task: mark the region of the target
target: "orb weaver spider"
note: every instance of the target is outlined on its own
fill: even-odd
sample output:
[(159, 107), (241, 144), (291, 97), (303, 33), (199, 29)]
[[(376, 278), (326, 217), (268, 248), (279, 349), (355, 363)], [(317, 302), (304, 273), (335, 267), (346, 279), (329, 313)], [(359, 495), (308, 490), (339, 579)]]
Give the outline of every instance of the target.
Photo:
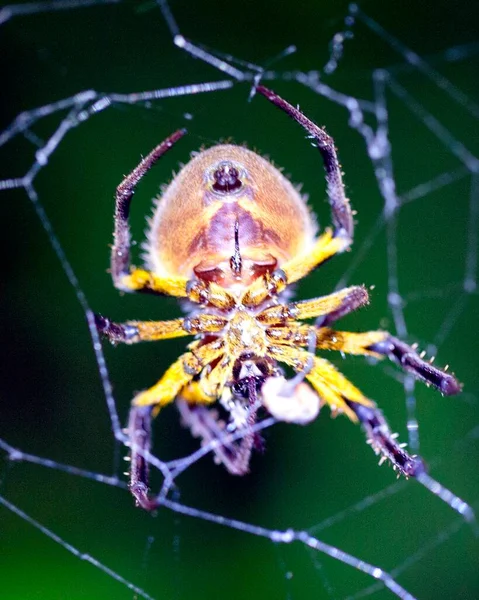
[[(332, 138), (303, 114), (271, 90), (259, 85), (255, 90), (301, 125), (318, 148), (324, 163), (333, 227), (316, 236), (316, 224), (305, 202), (293, 185), (270, 162), (244, 147), (222, 144), (199, 152), (176, 175), (156, 205), (147, 238), (147, 269), (132, 268), (130, 261), (129, 209), (137, 183), (149, 170), (187, 131), (178, 130), (150, 152), (117, 188), (114, 221), (114, 242), (111, 254), (111, 273), (115, 287), (124, 292), (145, 292), (188, 300), (189, 316), (168, 321), (116, 323), (96, 314), (97, 329), (113, 343), (130, 344), (186, 336), (197, 336), (155, 385), (133, 398), (128, 427), (131, 450), (130, 488), (139, 506), (152, 511), (159, 503), (149, 496), (146, 453), (150, 450), (151, 420), (165, 406), (177, 399), (183, 419), (195, 435), (218, 442), (212, 447), (216, 457), (231, 473), (241, 475), (248, 471), (251, 452), (262, 443), (258, 434), (252, 428), (261, 409), (282, 420), (305, 423), (317, 416), (320, 404), (328, 404), (333, 414), (344, 413), (350, 420), (361, 424), (374, 451), (403, 475), (419, 478), (426, 472), (422, 458), (410, 455), (391, 432), (380, 410), (327, 360), (316, 356), (315, 349), (390, 359), (418, 379), (448, 395), (457, 394), (462, 388), (454, 376), (423, 360), (416, 350), (383, 330), (358, 333), (334, 330), (331, 324), (369, 302), (365, 286), (352, 286), (315, 299), (288, 303), (288, 287), (337, 254), (349, 249), (353, 238), (353, 214), (344, 189), (341, 170)], [(208, 406), (218, 401), (229, 418), (228, 427)], [(297, 372), (295, 379), (286, 382), (278, 363), (286, 364)], [(234, 439), (228, 439), (228, 432), (240, 432)], [(301, 322), (308, 319), (317, 319), (313, 325)]]

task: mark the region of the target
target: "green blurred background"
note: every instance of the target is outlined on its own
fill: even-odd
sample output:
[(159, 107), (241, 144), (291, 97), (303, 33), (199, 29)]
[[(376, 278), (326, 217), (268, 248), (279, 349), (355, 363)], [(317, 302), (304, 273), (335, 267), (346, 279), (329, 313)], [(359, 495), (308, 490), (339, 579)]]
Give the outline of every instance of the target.
[[(227, 91), (155, 101), (146, 106), (115, 105), (69, 133), (34, 182), (39, 196), (92, 308), (117, 320), (172, 318), (180, 313), (175, 300), (117, 294), (107, 273), (111, 237), (114, 188), (140, 157), (172, 131), (186, 125), (190, 134), (147, 176), (135, 198), (132, 217), (134, 237), (140, 242), (152, 198), (191, 151), (227, 138), (265, 153), (303, 185), (323, 226), (329, 223), (320, 159), (297, 126), (259, 97), (248, 103), (249, 84), (239, 84)], [(155, 518), (133, 507), (132, 498), (123, 490), (31, 464), (14, 464), (2, 461), (0, 494), (68, 542), (158, 598), (347, 598), (375, 582), (355, 570), (296, 544), (288, 546), (161, 510)], [(23, 189), (2, 193), (3, 249), (2, 328), (3, 338), (0, 437), (27, 452), (100, 473), (121, 473), (84, 315)], [(468, 247), (470, 176), (404, 206), (398, 218), (397, 243), (400, 288), (411, 342), (440, 342), (437, 364), (449, 363), (465, 385), (460, 398), (445, 398), (421, 385), (416, 387), (421, 453), (434, 467), (431, 474), (478, 509), (478, 445), (471, 432), (478, 420), (478, 295), (461, 289)], [(174, 47), (160, 12), (154, 3), (127, 3), (16, 17), (1, 27), (2, 131), (18, 113), (90, 89), (106, 92), (134, 92), (223, 79), (222, 74)], [(267, 452), (254, 458), (249, 477), (231, 478), (207, 456), (179, 479), (180, 502), (264, 527), (308, 529), (395, 483), (394, 471), (385, 465), (380, 470), (362, 432), (343, 418), (332, 421), (326, 411), (308, 428), (279, 425), (266, 433)], [(410, 563), (397, 579), (417, 598), (478, 598), (478, 542), (453, 511), (411, 480), (371, 506), (316, 532), (322, 540), (390, 572), (409, 559)], [(299, 50), (273, 67), (277, 72), (318, 70), (326, 63), (331, 36), (342, 29), (348, 3), (309, 1), (282, 4), (259, 0), (236, 3), (172, 0), (170, 6), (185, 37), (260, 65), (294, 43)], [(5, 508), (0, 508), (0, 598), (127, 599), (135, 595), (100, 570), (72, 555)], [(477, 39), (478, 10), (468, 2), (387, 3), (369, 0), (361, 8), (432, 64), (472, 99), (477, 98), (478, 58), (446, 63), (439, 52)], [(371, 69), (395, 65), (400, 83), (477, 156), (479, 149), (476, 119), (422, 76), (402, 67), (402, 58), (359, 23), (338, 70), (326, 83), (357, 97), (372, 99)], [(360, 247), (384, 206), (362, 138), (348, 126), (345, 109), (293, 82), (279, 79), (268, 84), (335, 135), (352, 203), (358, 212), (355, 249)], [(461, 164), (399, 100), (388, 94), (392, 155), (399, 194)], [(150, 345), (104, 349), (118, 407), (124, 421), (133, 392), (151, 385), (184, 347), (184, 339)], [(340, 323), (353, 331), (394, 326), (388, 306), (387, 230), (383, 229), (350, 278), (350, 283), (375, 285), (370, 307)], [(383, 408), (393, 428), (407, 440), (404, 389), (388, 365), (372, 366), (357, 358), (335, 363)], [(197, 447), (171, 407), (155, 424), (155, 452), (164, 459), (187, 455)], [(329, 293), (355, 255), (340, 256), (299, 285), (300, 298)], [(1, 149), (0, 179), (23, 175), (33, 160), (34, 146), (22, 136)], [(54, 113), (31, 128), (40, 139), (47, 139), (66, 113)], [(443, 322), (462, 299), (449, 332)], [(394, 597), (380, 588), (374, 599)]]

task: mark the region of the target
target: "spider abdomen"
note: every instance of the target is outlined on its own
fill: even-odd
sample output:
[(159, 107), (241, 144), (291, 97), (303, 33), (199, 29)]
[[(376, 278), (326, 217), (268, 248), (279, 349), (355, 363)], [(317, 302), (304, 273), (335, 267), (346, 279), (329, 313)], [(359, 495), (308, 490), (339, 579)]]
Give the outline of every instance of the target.
[(177, 275), (201, 278), (219, 283), (224, 287), (245, 286), (267, 270), (272, 270), (314, 244), (315, 223), (304, 200), (288, 179), (266, 159), (243, 147), (232, 145), (217, 145), (196, 155), (181, 170), (158, 201), (148, 234), (147, 257), (149, 269), (160, 276)]

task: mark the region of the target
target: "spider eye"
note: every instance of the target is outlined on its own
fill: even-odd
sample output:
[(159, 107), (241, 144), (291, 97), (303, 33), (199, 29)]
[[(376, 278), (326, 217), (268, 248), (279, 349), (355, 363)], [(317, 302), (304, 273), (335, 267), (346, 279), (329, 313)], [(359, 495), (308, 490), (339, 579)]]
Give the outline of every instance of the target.
[(239, 190), (243, 185), (237, 168), (230, 161), (225, 161), (220, 163), (213, 173), (214, 182), (212, 185), (212, 189), (216, 192), (222, 194), (227, 194)]

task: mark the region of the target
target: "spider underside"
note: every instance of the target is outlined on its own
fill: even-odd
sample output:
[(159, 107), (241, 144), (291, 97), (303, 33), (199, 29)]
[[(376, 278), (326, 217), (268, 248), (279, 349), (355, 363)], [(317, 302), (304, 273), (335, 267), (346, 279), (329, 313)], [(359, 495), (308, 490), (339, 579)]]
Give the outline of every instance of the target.
[[(216, 230), (214, 243), (220, 248), (217, 235), (228, 235), (229, 259), (197, 263), (189, 272), (135, 269), (130, 262), (129, 208), (136, 185), (157, 160), (185, 134), (184, 130), (177, 131), (154, 149), (118, 186), (116, 196), (114, 240), (111, 257), (111, 271), (115, 287), (126, 292), (144, 292), (187, 299), (199, 309), (187, 316), (169, 321), (116, 323), (96, 315), (98, 330), (112, 342), (129, 344), (191, 335), (197, 337), (156, 384), (133, 399), (128, 426), (131, 455), (130, 488), (138, 504), (149, 511), (156, 508), (159, 502), (148, 493), (148, 461), (151, 439), (151, 422), (162, 407), (176, 400), (184, 424), (206, 443), (210, 443), (216, 458), (233, 474), (241, 475), (248, 472), (251, 453), (263, 445), (255, 425), (267, 402), (273, 407), (276, 397), (262, 391), (272, 389), (269, 382), (283, 379), (280, 364), (285, 364), (298, 373), (292, 384), (285, 382), (283, 395), (293, 408), (302, 392), (329, 406), (334, 414), (343, 413), (351, 420), (361, 424), (374, 451), (390, 461), (396, 470), (407, 477), (421, 477), (426, 467), (420, 457), (410, 455), (396, 440), (380, 410), (324, 358), (316, 356), (315, 349), (390, 359), (409, 373), (447, 395), (457, 394), (461, 388), (454, 376), (428, 363), (410, 346), (384, 331), (357, 333), (336, 330), (331, 327), (335, 321), (368, 303), (368, 293), (364, 286), (352, 286), (322, 297), (298, 302), (286, 302), (284, 291), (334, 255), (349, 249), (353, 236), (353, 215), (343, 186), (341, 170), (333, 140), (301, 112), (266, 87), (258, 86), (256, 90), (302, 126), (315, 143), (323, 159), (333, 226), (317, 237), (310, 231), (311, 244), (305, 244), (295, 253), (281, 255), (281, 240), (273, 242), (271, 254), (249, 257), (243, 250), (251, 219), (247, 215), (250, 172), (242, 173), (235, 162), (237, 156), (266, 163), (245, 149), (233, 146), (219, 146), (199, 154), (226, 155), (215, 167), (207, 192), (213, 206), (219, 205), (221, 210), (228, 206), (226, 233)], [(242, 206), (231, 220), (229, 216), (234, 203)], [(223, 416), (209, 406), (219, 400)], [(305, 423), (318, 413), (306, 418), (284, 419)], [(211, 224), (216, 218), (208, 204), (207, 210)], [(315, 391), (306, 392), (306, 379)], [(306, 222), (309, 217), (301, 212), (300, 218)], [(304, 324), (306, 319), (315, 319), (314, 324)], [(156, 244), (153, 232), (149, 245)], [(297, 205), (298, 211), (308, 210)]]

